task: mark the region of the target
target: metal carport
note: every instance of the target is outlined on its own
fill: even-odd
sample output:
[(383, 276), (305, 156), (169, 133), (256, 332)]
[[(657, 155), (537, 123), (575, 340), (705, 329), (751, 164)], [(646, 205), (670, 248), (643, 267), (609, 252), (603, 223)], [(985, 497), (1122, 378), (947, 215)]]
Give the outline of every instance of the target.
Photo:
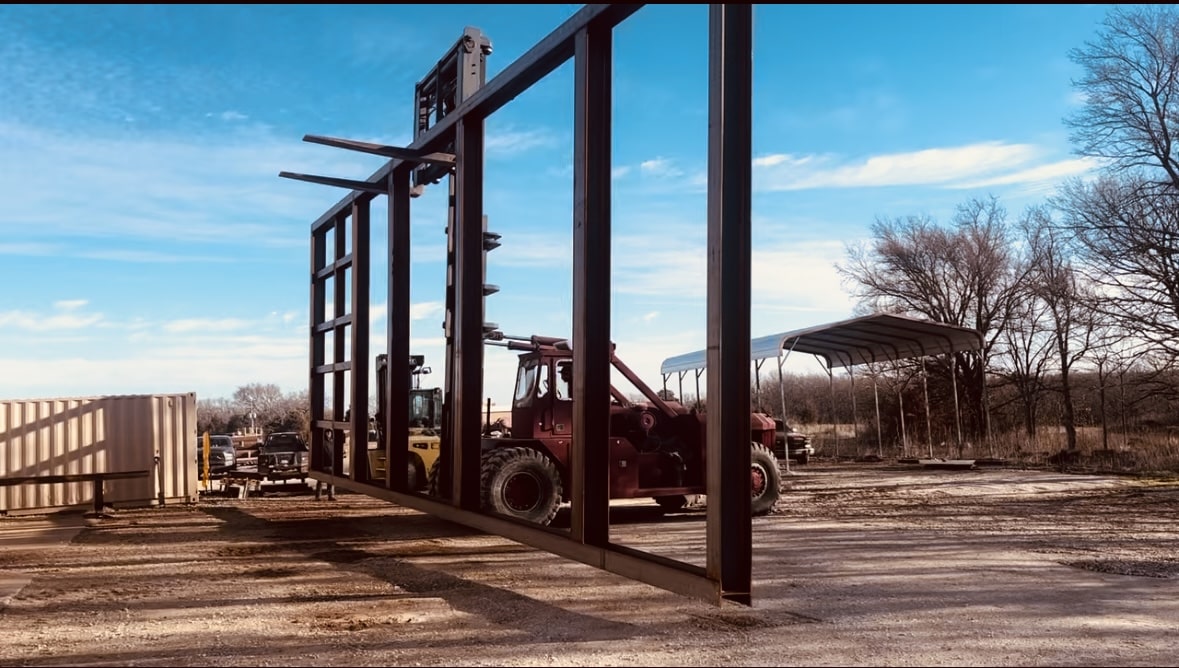
[[(782, 413), (785, 418), (785, 396), (782, 367), (789, 355), (794, 352), (811, 354), (823, 360), (834, 394), (833, 369), (843, 367), (851, 374), (851, 367), (869, 363), (981, 350), (983, 346), (983, 335), (975, 329), (894, 314), (881, 313), (751, 339), (750, 357), (755, 367), (755, 378), (760, 390), (760, 371), (765, 359), (777, 358)], [(689, 372), (694, 372), (698, 398), (700, 377), (706, 367), (707, 350), (701, 350), (664, 359), (661, 368), (665, 391), (668, 378), (674, 374), (678, 375), (681, 399), (683, 394), (683, 378)], [(955, 418), (958, 422), (957, 389), (954, 385)]]

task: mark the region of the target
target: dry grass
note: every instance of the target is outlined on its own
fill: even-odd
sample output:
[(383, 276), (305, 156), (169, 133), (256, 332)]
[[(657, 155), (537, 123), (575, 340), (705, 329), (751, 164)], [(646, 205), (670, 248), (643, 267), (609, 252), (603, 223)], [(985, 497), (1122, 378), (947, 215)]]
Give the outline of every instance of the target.
[(1179, 477), (1179, 435), (1169, 430), (1142, 431), (1129, 434), (1111, 431), (1104, 438), (1100, 427), (1083, 427), (1077, 429), (1077, 452), (1063, 454), (1067, 448), (1067, 438), (1063, 428), (1042, 428), (1034, 440), (1022, 432), (999, 433), (985, 443), (963, 442), (961, 449), (952, 440), (929, 444), (919, 439), (912, 439), (905, 445), (895, 442), (877, 442), (874, 430), (855, 427), (851, 424), (798, 424), (800, 430), (811, 435), (818, 459), (859, 459), (877, 457), (887, 460), (907, 457), (955, 459), (962, 458), (993, 458), (1005, 460), (1012, 466), (1066, 468), (1077, 470), (1109, 472), (1167, 478)]

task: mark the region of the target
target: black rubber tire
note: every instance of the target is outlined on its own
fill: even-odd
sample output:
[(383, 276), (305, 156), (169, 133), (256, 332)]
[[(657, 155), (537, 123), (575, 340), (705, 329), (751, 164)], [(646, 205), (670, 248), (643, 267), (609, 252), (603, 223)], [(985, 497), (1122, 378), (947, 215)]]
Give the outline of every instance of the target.
[(798, 455), (795, 459), (798, 464), (802, 465), (806, 465), (809, 461), (809, 453), (803, 452)]
[(770, 449), (759, 443), (753, 441), (751, 455), (751, 515), (756, 516), (765, 515), (772, 511), (780, 496), (781, 484), (781, 474), (778, 462)]
[(674, 512), (682, 509), (688, 504), (688, 498), (684, 495), (672, 495), (668, 496), (663, 496), (653, 497), (656, 502), (664, 512)]
[(407, 481), (407, 486), (410, 491), (419, 491), (427, 486), (427, 478), (423, 471), (424, 465), (420, 458), (416, 453), (410, 452), (408, 460)]
[(436, 497), (440, 496), (440, 481), (441, 461), (436, 459), (431, 466), (427, 476), (426, 492), (429, 496)]
[(551, 524), (562, 502), (563, 486), (559, 472), (552, 460), (539, 451), (525, 447), (512, 447), (493, 450), (483, 457), (481, 472), (481, 502), (485, 510), (543, 525)]

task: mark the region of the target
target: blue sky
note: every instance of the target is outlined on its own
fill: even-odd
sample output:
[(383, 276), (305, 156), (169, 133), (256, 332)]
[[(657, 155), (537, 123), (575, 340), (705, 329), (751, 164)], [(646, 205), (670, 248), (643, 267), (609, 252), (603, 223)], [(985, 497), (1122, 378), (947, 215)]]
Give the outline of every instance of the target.
[[(229, 397), (241, 385), (260, 381), (299, 391), (307, 384), (309, 224), (347, 193), (339, 189), (281, 178), (280, 170), (365, 179), (383, 160), (302, 142), (309, 133), (405, 146), (412, 140), (412, 87), (469, 25), (490, 37), (489, 80), (576, 11), (581, 5), (388, 5), (0, 5), (0, 283), (0, 399), (195, 392), (199, 398)], [(998, 196), (1013, 218), (1069, 178), (1095, 169), (1072, 152), (1062, 120), (1078, 107), (1068, 51), (1094, 39), (1109, 5), (760, 5), (755, 8), (752, 335), (758, 336), (852, 317), (852, 304), (834, 269), (877, 218), (927, 214), (948, 223), (955, 206), (974, 197)], [(705, 194), (707, 99), (707, 9), (705, 5), (647, 6), (616, 29), (612, 331), (621, 358), (656, 388), (662, 359), (705, 347)], [(488, 119), (486, 213), (504, 245), (489, 255), (488, 280), (502, 289), (487, 301), (488, 318), (510, 334), (571, 334), (572, 63), (568, 63)], [(440, 185), (413, 202), (412, 346), (435, 365), (425, 384), (441, 383), (445, 200)], [(509, 401), (515, 357), (494, 347), (488, 350), (484, 392), (498, 405)], [(385, 285), (379, 260), (374, 288), (374, 342), (383, 342)], [(374, 238), (381, 249), (385, 233), (383, 199), (374, 210)], [(822, 373), (812, 359), (797, 370)]]

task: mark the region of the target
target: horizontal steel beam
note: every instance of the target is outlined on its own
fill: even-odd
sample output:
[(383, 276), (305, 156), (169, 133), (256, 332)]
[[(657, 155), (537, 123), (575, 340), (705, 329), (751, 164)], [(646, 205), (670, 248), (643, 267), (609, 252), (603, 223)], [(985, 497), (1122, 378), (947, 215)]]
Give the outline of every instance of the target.
[(418, 494), (404, 493), (312, 470), (309, 477), (321, 482), (407, 507), (484, 532), (501, 536), (510, 540), (672, 592), (718, 605), (722, 603), (720, 583), (707, 578), (704, 568), (611, 543), (601, 547), (573, 542), (565, 532), (548, 527), (536, 526), (479, 512), (462, 510), (445, 501)]
[(304, 142), (314, 143), (393, 158), (403, 161), (444, 166), (453, 166), (455, 162), (455, 155), (447, 153), (425, 153), (412, 149), (359, 141), (312, 135), (304, 135)]
[[(389, 188), (381, 183), (374, 183), (370, 181), (362, 181), (350, 179), (301, 174), (283, 171), (279, 173), (280, 177), (361, 191), (372, 194), (386, 194)], [(346, 199), (350, 207), (354, 196)], [(332, 220), (336, 217), (333, 213)], [(317, 225), (321, 224), (317, 220)]]
[[(571, 58), (574, 54), (576, 34), (592, 23), (614, 27), (643, 7), (643, 4), (594, 4), (586, 6), (531, 49), (414, 141), (407, 149), (424, 153), (444, 150), (446, 144), (452, 139), (457, 122), (469, 114), (478, 114), (484, 118), (502, 107)], [(355, 192), (342, 199), (312, 224), (313, 231), (348, 210), (355, 198), (386, 193), (384, 188), (374, 191), (367, 187), (357, 187)], [(395, 158), (372, 174), (367, 181), (370, 188), (373, 183), (382, 183), (402, 161)]]

